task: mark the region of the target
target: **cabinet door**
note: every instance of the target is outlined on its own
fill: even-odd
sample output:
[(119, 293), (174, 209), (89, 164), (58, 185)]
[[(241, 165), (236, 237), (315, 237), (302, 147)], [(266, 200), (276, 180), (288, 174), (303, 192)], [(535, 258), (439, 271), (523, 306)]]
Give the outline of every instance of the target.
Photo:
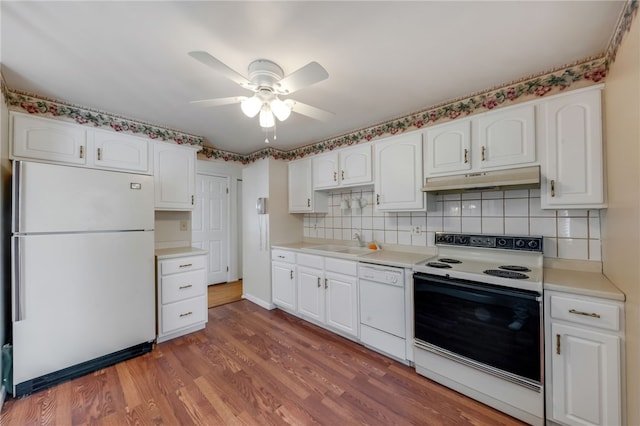
[(338, 174), (339, 165), (338, 152), (320, 155), (312, 157), (313, 181), (313, 186), (315, 189), (336, 187), (339, 185)]
[(604, 200), (602, 137), (600, 89), (559, 97), (540, 105), (543, 117), (544, 160), (542, 164), (541, 195), (542, 208), (593, 208), (606, 207)]
[(312, 268), (301, 266), (297, 266), (298, 298), (298, 312), (302, 315), (320, 322), (324, 322), (324, 296), (325, 292), (324, 285), (324, 277), (322, 271)]
[(312, 176), (311, 159), (294, 160), (288, 163), (288, 177), (289, 199), (289, 212), (309, 212), (313, 211)]
[(187, 148), (182, 148), (166, 143), (157, 143), (154, 148), (154, 160), (155, 204), (156, 209), (161, 210), (193, 210), (195, 202), (195, 152)]
[(358, 333), (358, 322), (359, 318), (358, 311), (357, 288), (357, 278), (328, 272), (325, 277), (327, 283), (326, 294), (326, 324), (343, 332), (357, 337)]
[(80, 165), (86, 164), (86, 129), (81, 126), (60, 121), (12, 113), (13, 123), (12, 156), (17, 157)]
[(342, 186), (367, 183), (372, 182), (372, 169), (371, 144), (366, 145), (351, 147), (339, 151), (340, 169), (339, 181)]
[(427, 129), (426, 134), (426, 144), (424, 160), (425, 176), (434, 176), (469, 170), (471, 166), (471, 120), (464, 120), (459, 122), (453, 122)]
[(285, 263), (273, 262), (272, 267), (273, 303), (279, 306), (294, 311), (296, 310), (295, 274), (294, 265)]
[(374, 202), (377, 210), (395, 211), (424, 209), (424, 195), (421, 190), (422, 184), (422, 133), (414, 133), (391, 138), (375, 143), (374, 147), (375, 153), (375, 197)]
[(621, 425), (620, 341), (617, 336), (596, 332), (581, 328), (555, 323), (551, 324), (553, 354), (552, 361), (553, 419), (568, 425)]
[(92, 154), (93, 160), (95, 167), (145, 173), (149, 171), (149, 141), (133, 136), (111, 132), (94, 131), (91, 136), (93, 140)]
[(473, 156), (479, 169), (485, 169), (498, 168), (535, 162), (535, 108), (532, 104), (524, 106), (490, 112), (478, 118), (477, 150)]

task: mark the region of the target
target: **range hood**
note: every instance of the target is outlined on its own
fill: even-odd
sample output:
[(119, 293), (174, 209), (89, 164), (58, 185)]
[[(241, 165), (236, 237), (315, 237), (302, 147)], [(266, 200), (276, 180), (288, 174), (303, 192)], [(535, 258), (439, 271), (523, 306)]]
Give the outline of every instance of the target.
[(540, 166), (530, 166), (505, 170), (477, 172), (459, 175), (435, 177), (425, 179), (425, 184), (421, 190), (425, 192), (438, 194), (455, 193), (470, 191), (503, 190), (508, 189), (527, 189), (540, 187)]

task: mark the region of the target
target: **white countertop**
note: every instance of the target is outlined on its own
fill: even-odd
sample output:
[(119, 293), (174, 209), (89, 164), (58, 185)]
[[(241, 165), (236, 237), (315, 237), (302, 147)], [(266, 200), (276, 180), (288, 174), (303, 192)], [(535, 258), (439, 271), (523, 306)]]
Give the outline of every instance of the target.
[(544, 289), (582, 295), (602, 298), (620, 301), (625, 301), (625, 294), (621, 291), (605, 276), (599, 272), (551, 268), (544, 268)]
[(200, 255), (204, 255), (208, 254), (208, 251), (193, 247), (178, 247), (176, 248), (155, 249), (155, 255), (158, 260), (181, 257), (190, 256)]
[[(321, 245), (316, 242), (295, 242), (297, 243), (274, 244), (272, 248), (301, 252), (310, 254), (341, 258), (362, 262), (373, 263), (383, 265), (410, 268), (415, 264), (426, 260), (436, 255), (433, 253), (409, 252), (383, 249), (360, 255), (345, 254), (338, 252), (326, 251), (319, 255), (318, 251), (305, 250), (311, 247)], [(348, 244), (343, 245), (348, 246)]]

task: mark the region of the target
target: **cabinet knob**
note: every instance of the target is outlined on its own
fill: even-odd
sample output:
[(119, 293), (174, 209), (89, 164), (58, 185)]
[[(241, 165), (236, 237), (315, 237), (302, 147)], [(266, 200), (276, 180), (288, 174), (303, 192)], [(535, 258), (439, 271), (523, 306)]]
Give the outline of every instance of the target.
[(551, 180), (550, 182), (551, 196), (551, 197), (555, 197), (555, 180)]

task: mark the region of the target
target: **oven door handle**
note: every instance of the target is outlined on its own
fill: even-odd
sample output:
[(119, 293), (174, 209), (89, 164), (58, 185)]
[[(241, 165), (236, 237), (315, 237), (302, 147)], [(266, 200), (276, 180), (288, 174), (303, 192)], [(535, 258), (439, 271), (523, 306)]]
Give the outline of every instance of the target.
[(427, 274), (414, 273), (414, 291), (419, 292), (420, 280), (429, 280), (428, 284), (437, 288), (431, 287), (429, 291), (436, 291), (439, 293), (453, 296), (460, 297), (459, 289), (463, 289), (477, 297), (483, 297), (482, 293), (489, 293), (501, 296), (515, 297), (527, 300), (533, 300), (537, 302), (541, 301), (539, 293), (526, 290), (522, 290), (505, 287), (485, 285), (482, 283), (467, 283), (460, 280), (446, 278)]

